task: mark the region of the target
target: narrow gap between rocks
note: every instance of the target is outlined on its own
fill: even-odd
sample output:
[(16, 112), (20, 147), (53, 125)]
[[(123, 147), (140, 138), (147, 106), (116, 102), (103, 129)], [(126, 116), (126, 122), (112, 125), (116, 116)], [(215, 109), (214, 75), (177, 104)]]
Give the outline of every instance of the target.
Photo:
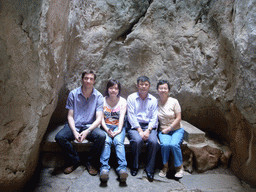
[(146, 13), (147, 13), (148, 9), (153, 1), (154, 0), (150, 0), (149, 3), (149, 5), (145, 12), (140, 16), (142, 17), (137, 18), (126, 31), (124, 31), (121, 35), (116, 38), (119, 42), (120, 41), (124, 42), (126, 38), (132, 31), (132, 30), (137, 23), (138, 23), (141, 18), (145, 17)]

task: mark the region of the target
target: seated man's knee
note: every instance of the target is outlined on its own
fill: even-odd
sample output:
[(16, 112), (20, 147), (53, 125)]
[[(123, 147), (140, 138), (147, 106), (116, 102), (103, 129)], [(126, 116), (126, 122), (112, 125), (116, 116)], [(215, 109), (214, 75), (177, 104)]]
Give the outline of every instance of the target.
[(138, 146), (143, 145), (144, 142), (142, 138), (136, 138), (138, 139), (131, 140), (131, 144)]
[(94, 133), (96, 133), (98, 138), (102, 139), (106, 139), (106, 133), (105, 135), (104, 131), (100, 130), (99, 132), (98, 130)]
[(55, 140), (57, 143), (61, 143), (59, 142), (63, 141), (63, 138), (61, 134), (57, 133), (55, 137)]
[(98, 138), (99, 140), (105, 142), (106, 138), (106, 134), (102, 131), (100, 133), (99, 131)]
[(157, 138), (152, 138), (154, 139), (149, 139), (148, 142), (152, 145), (156, 146), (159, 145)]

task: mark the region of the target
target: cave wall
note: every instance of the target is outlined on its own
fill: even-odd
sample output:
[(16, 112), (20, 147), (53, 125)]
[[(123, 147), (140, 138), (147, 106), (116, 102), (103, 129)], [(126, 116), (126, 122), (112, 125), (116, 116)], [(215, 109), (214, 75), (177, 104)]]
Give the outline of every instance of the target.
[(169, 79), (171, 86), (171, 95), (179, 100), (182, 108), (182, 118), (207, 132), (217, 135), (231, 147), (233, 153), (231, 164), (232, 169), (237, 176), (253, 185), (256, 181), (254, 173), (256, 170), (255, 119), (256, 51), (256, 23), (255, 19), (256, 9), (256, 2), (252, 0), (190, 0), (186, 1), (178, 0), (146, 0), (91, 0), (87, 1), (75, 0), (68, 2), (62, 0), (54, 1), (49, 0), (25, 1), (8, 1), (1, 2), (0, 17), (1, 21), (0, 42), (0, 59), (3, 70), (1, 71), (0, 88), (2, 92), (1, 105), (1, 137), (0, 141), (1, 171), (3, 175), (0, 179), (0, 186), (24, 183), (31, 174), (37, 163), (39, 145), (49, 123), (49, 128), (66, 120), (65, 103), (68, 92), (80, 85), (80, 77), (82, 69), (89, 67), (98, 70), (96, 88), (103, 92), (108, 79), (113, 78), (120, 80), (123, 88), (121, 94), (125, 97), (136, 90), (136, 78), (141, 75), (148, 75), (152, 82), (151, 93), (157, 96), (156, 89), (156, 84), (159, 79)]
[(14, 1), (8, 0), (0, 2), (0, 61), (1, 65), (0, 86), (1, 93), (0, 106), (0, 128), (1, 132), (0, 137), (0, 185), (1, 191), (19, 191), (32, 175), (36, 167), (38, 160), (40, 143), (46, 130), (53, 111), (56, 107), (58, 91), (63, 81), (63, 73), (65, 66), (65, 52), (66, 48), (65, 41), (67, 38), (67, 31), (69, 4), (67, 1), (47, 1), (37, 0), (33, 1), (27, 0)]

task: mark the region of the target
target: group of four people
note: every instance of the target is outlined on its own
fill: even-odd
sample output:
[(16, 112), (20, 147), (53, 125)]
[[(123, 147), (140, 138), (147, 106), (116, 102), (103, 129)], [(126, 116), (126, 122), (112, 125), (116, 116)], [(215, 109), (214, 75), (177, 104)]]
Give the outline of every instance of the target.
[[(131, 169), (131, 175), (136, 176), (139, 169), (139, 157), (142, 146), (146, 142), (148, 155), (145, 170), (149, 181), (153, 181), (156, 155), (159, 148), (158, 138), (159, 138), (163, 164), (163, 168), (160, 172), (158, 176), (165, 177), (168, 171), (169, 166), (168, 164), (170, 151), (173, 155), (176, 172), (175, 177), (179, 178), (183, 176), (183, 167), (182, 154), (180, 146), (183, 140), (184, 129), (181, 126), (181, 109), (177, 99), (169, 97), (170, 86), (168, 82), (164, 80), (159, 81), (157, 85), (159, 100), (149, 93), (150, 85), (150, 81), (148, 77), (142, 76), (137, 79), (137, 87), (138, 91), (128, 96), (127, 101), (120, 96), (121, 88), (120, 82), (116, 80), (109, 80), (106, 87), (105, 97), (93, 87), (96, 79), (96, 73), (92, 70), (85, 70), (82, 74), (82, 86), (71, 91), (69, 94), (66, 105), (68, 112), (68, 120), (63, 129), (59, 131), (55, 138), (63, 150), (70, 160), (70, 165), (65, 168), (64, 173), (68, 174), (75, 170), (81, 163), (80, 157), (72, 145), (71, 141), (75, 140), (81, 142), (86, 139), (93, 142), (86, 161), (86, 166), (90, 175), (97, 175), (97, 162), (101, 162), (100, 173), (100, 177), (101, 181), (108, 181), (110, 168), (109, 163), (112, 142), (114, 144), (118, 165), (116, 170), (119, 176), (120, 182), (125, 182), (128, 176), (127, 169), (127, 164), (124, 143), (125, 136), (127, 131), (131, 146), (131, 150), (133, 155), (133, 161)], [(124, 119), (127, 113), (127, 121)]]

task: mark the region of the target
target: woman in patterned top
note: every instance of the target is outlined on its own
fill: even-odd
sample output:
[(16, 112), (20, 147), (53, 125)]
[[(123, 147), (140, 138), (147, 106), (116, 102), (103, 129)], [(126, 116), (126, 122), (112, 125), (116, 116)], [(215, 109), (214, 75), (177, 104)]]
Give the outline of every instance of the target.
[(179, 178), (183, 177), (183, 165), (182, 152), (180, 147), (183, 140), (184, 130), (181, 126), (181, 108), (177, 99), (170, 97), (169, 96), (170, 87), (169, 83), (165, 80), (160, 80), (157, 85), (157, 90), (159, 95), (158, 108), (158, 119), (160, 123), (159, 131), (158, 136), (160, 141), (161, 151), (163, 164), (163, 168), (160, 172), (158, 176), (165, 177), (167, 173), (169, 168), (168, 164), (170, 152), (171, 151), (173, 156), (174, 164), (176, 171), (175, 178)]
[(125, 127), (123, 127), (124, 123), (124, 119), (127, 107), (126, 100), (120, 96), (121, 86), (118, 80), (109, 80), (107, 84), (106, 91), (106, 95), (104, 98), (104, 102), (103, 107), (104, 117), (102, 120), (102, 127), (106, 134), (105, 147), (101, 155), (100, 160), (101, 163), (100, 176), (101, 181), (107, 182), (109, 178), (109, 173), (110, 167), (108, 162), (110, 157), (112, 142), (115, 148), (118, 164), (119, 165), (116, 170), (119, 175), (120, 182), (126, 182), (126, 178), (128, 177), (127, 170), (127, 163), (125, 153), (124, 141), (125, 137)]

